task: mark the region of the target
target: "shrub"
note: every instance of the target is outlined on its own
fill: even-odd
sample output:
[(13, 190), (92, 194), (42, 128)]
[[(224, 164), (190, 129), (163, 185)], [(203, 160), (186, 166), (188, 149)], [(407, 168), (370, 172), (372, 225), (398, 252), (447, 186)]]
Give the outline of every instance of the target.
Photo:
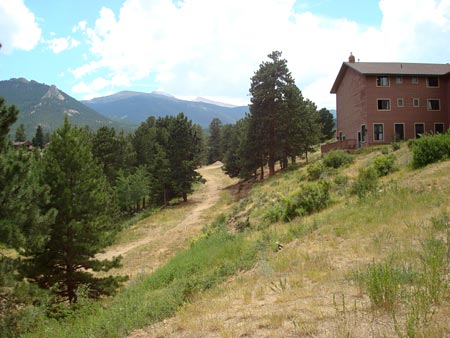
[(392, 310), (400, 299), (401, 293), (401, 284), (412, 283), (414, 280), (416, 274), (410, 269), (394, 267), (391, 262), (387, 262), (383, 263), (373, 263), (369, 265), (365, 271), (361, 271), (356, 273), (355, 277), (366, 290), (373, 306), (379, 308), (383, 308), (387, 310)]
[(426, 135), (420, 138), (421, 139), (416, 139), (412, 147), (413, 155), (413, 166), (417, 168), (418, 167), (422, 167), (427, 165), (444, 159), (450, 157), (450, 132), (444, 134), (430, 135)]
[(316, 183), (307, 183), (299, 190), (290, 194), (290, 195), (283, 200), (283, 205), (284, 205), (282, 217), (283, 221), (287, 222), (296, 217), (307, 215), (325, 208), (329, 202), (329, 183), (324, 181)]
[(379, 176), (377, 170), (373, 167), (369, 167), (365, 168), (360, 168), (359, 173), (357, 180), (353, 183), (351, 192), (355, 194), (360, 198), (363, 198), (369, 194), (375, 191), (378, 185), (378, 178)]
[(394, 171), (398, 169), (397, 168), (395, 164), (396, 158), (395, 154), (390, 153), (392, 154), (378, 156), (374, 159), (374, 163), (373, 165), (378, 174), (378, 176), (385, 176)]
[(323, 174), (325, 169), (324, 165), (320, 162), (316, 162), (309, 164), (307, 167), (308, 179), (311, 180), (318, 180), (322, 175)]
[(401, 143), (399, 142), (392, 142), (391, 144), (393, 151), (396, 151), (400, 149), (401, 145)]
[(353, 162), (353, 159), (351, 155), (346, 152), (342, 150), (336, 150), (330, 152), (325, 155), (323, 159), (323, 163), (326, 167), (337, 168)]

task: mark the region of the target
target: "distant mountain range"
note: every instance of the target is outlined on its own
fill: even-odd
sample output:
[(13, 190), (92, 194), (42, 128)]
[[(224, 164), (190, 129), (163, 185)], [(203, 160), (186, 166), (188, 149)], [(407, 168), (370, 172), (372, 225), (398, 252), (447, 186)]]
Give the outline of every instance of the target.
[(12, 134), (20, 124), (24, 125), (27, 136), (30, 138), (34, 135), (38, 124), (43, 127), (44, 132), (52, 132), (62, 125), (64, 120), (64, 116), (68, 116), (70, 123), (74, 125), (83, 126), (90, 126), (94, 131), (105, 124), (118, 130), (130, 131), (134, 129), (133, 125), (115, 121), (100, 114), (94, 110), (86, 106), (57, 88), (56, 86), (39, 83), (33, 80), (29, 81), (23, 78), (15, 78), (4, 81), (0, 81), (0, 96), (6, 100), (6, 105), (15, 105), (19, 110), (19, 115), (17, 121), (12, 128)]
[(168, 115), (176, 115), (182, 112), (195, 123), (207, 128), (213, 118), (219, 118), (223, 124), (234, 123), (245, 115), (248, 110), (248, 106), (234, 106), (212, 101), (202, 98), (198, 98), (194, 101), (180, 100), (169, 94), (159, 92), (147, 93), (128, 91), (124, 91), (108, 96), (96, 98), (81, 102), (87, 106), (112, 119), (137, 123), (143, 122), (150, 116), (162, 117)]

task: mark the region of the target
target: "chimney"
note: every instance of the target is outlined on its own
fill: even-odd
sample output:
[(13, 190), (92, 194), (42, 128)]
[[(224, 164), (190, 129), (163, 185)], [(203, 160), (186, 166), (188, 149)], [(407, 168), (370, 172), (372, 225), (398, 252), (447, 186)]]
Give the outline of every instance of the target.
[(355, 57), (352, 53), (351, 51), (349, 58), (348, 59), (349, 64), (350, 63), (355, 63)]

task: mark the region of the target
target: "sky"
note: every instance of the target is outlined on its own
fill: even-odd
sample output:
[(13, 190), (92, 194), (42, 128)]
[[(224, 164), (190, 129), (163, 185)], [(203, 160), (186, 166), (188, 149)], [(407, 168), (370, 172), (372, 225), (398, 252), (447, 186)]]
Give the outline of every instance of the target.
[(267, 55), (276, 50), (281, 51), (296, 82), (305, 97), (316, 103), (319, 108), (334, 109), (336, 102), (330, 90), (342, 64), (352, 52), (360, 62), (407, 62), (450, 63), (450, 0), (229, 0), (0, 0), (0, 80), (22, 77), (57, 87), (79, 100), (108, 95), (124, 90), (147, 92), (160, 91), (185, 99), (200, 97), (238, 105), (249, 104), (250, 79), (263, 61), (268, 61)]

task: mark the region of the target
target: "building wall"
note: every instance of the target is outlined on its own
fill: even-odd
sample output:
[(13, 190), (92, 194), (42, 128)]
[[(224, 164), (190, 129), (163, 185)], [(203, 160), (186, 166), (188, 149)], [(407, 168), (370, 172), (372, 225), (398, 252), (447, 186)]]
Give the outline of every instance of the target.
[[(419, 77), (417, 84), (412, 83), (412, 76), (402, 76), (403, 83), (396, 83), (396, 76), (390, 76), (390, 85), (387, 87), (377, 87), (376, 82), (376, 76), (366, 76), (367, 106), (368, 139), (370, 145), (384, 143), (390, 143), (394, 141), (394, 124), (404, 124), (404, 133), (405, 139), (415, 138), (415, 124), (424, 124), (425, 128), (425, 132), (434, 132), (434, 123), (443, 123), (446, 130), (448, 128), (449, 118), (449, 110), (448, 103), (449, 83), (448, 78), (439, 78), (439, 88), (433, 88), (427, 87), (427, 77)], [(374, 140), (373, 127), (375, 123), (384, 123), (384, 141), (379, 141)], [(377, 104), (378, 99), (390, 99), (390, 110), (386, 111), (379, 111)], [(440, 99), (440, 111), (430, 111), (428, 108), (428, 99)], [(413, 107), (413, 98), (419, 99), (419, 107)], [(399, 98), (403, 99), (403, 107), (399, 107), (396, 103)]]
[(351, 68), (347, 68), (344, 76), (337, 90), (336, 96), (337, 116), (337, 135), (338, 139), (341, 131), (347, 140), (352, 139), (357, 140), (357, 134), (361, 129), (361, 125), (365, 124), (367, 116), (366, 114), (367, 110), (366, 93), (365, 91), (366, 83), (365, 77), (360, 74)]

